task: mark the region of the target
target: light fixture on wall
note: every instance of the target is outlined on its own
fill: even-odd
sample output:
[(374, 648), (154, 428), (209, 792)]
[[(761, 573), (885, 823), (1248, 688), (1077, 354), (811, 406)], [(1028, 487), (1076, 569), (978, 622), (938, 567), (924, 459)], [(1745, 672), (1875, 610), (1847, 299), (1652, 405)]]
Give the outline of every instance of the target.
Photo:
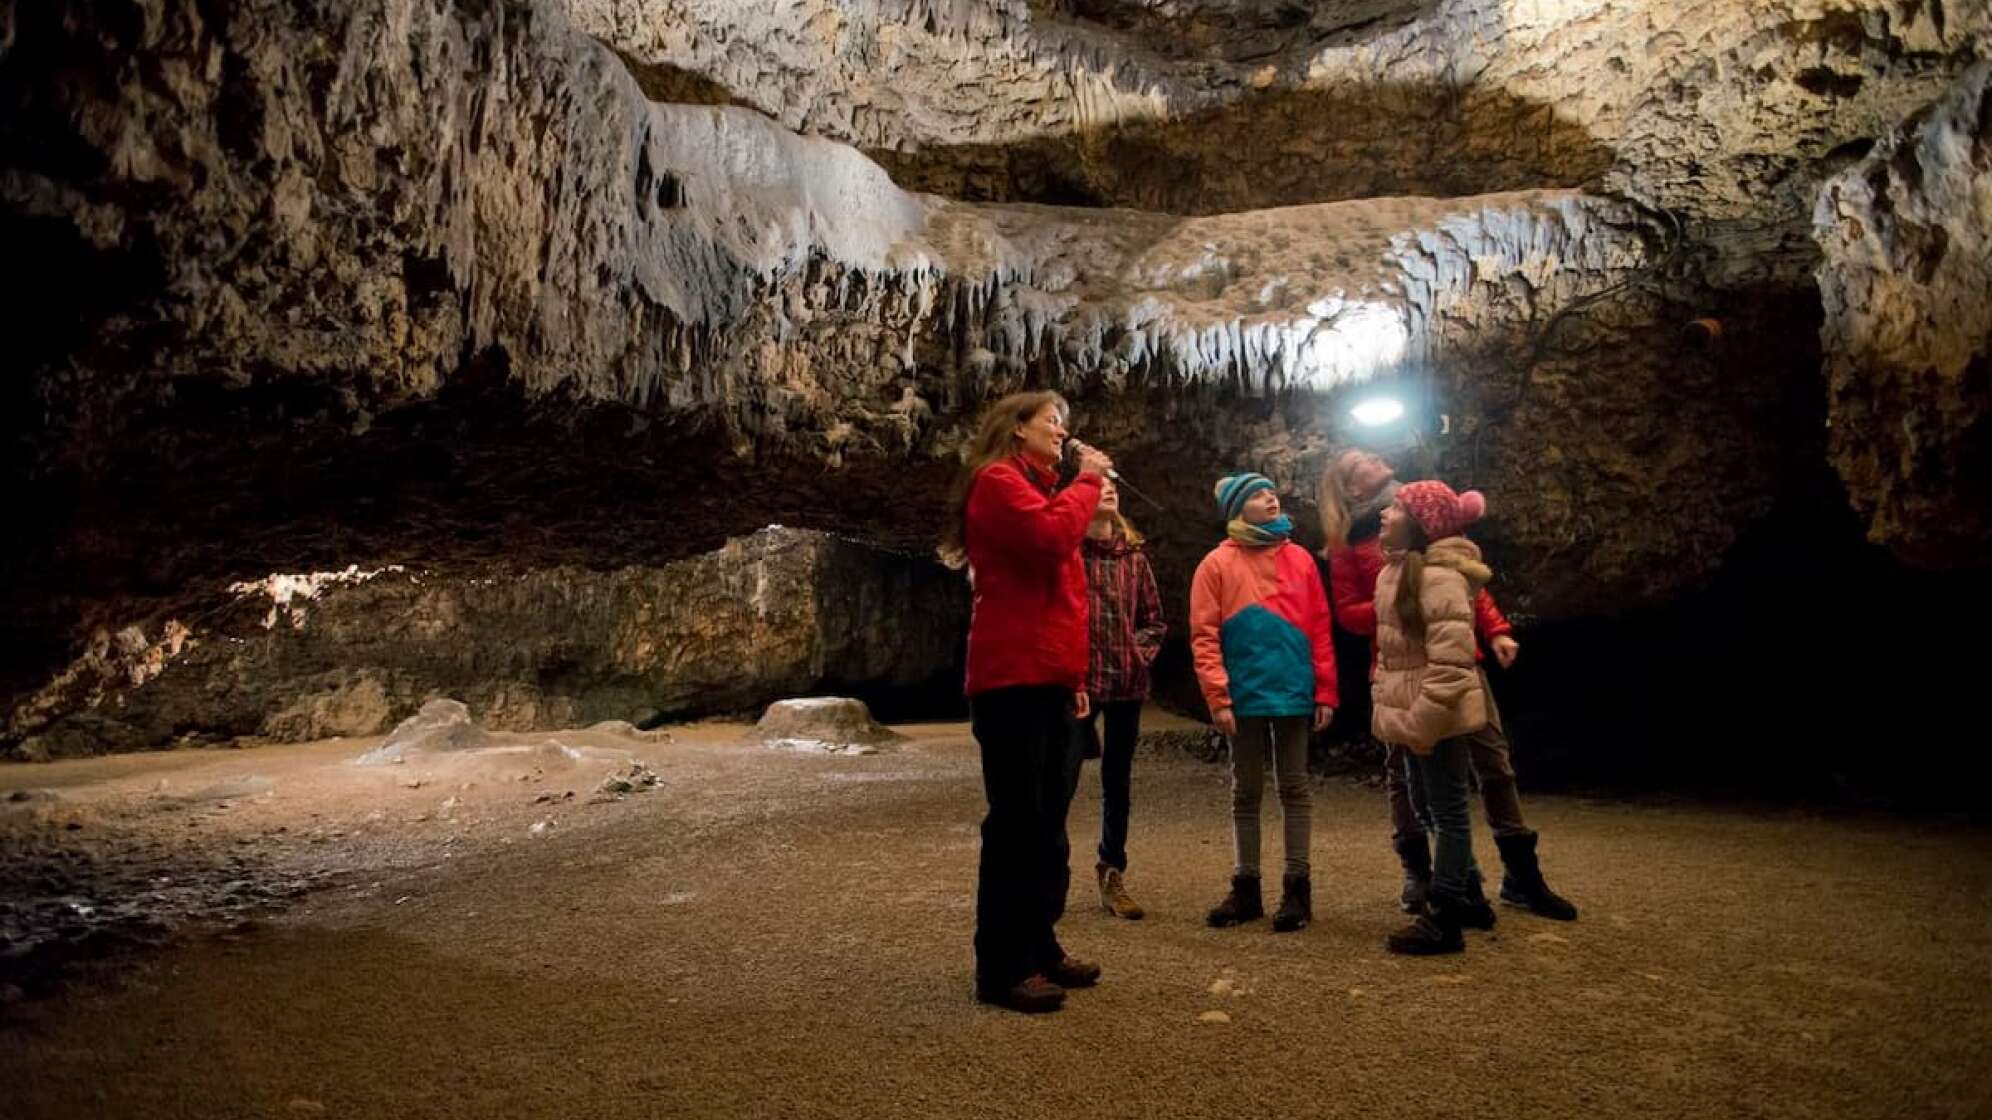
[(1379, 396), (1365, 399), (1352, 408), (1350, 414), (1357, 423), (1369, 427), (1377, 427), (1395, 422), (1403, 417), (1405, 412), (1404, 405), (1397, 398)]

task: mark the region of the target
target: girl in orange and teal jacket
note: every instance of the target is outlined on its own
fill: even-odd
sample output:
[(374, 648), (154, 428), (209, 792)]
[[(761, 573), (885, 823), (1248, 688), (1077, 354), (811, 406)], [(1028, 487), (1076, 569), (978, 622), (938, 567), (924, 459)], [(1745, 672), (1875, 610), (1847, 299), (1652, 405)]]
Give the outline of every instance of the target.
[(1271, 482), (1262, 475), (1246, 473), (1219, 479), (1214, 493), (1227, 525), (1228, 539), (1204, 557), (1194, 577), (1191, 598), (1191, 644), (1199, 682), (1216, 726), (1231, 740), (1234, 865), (1230, 894), (1206, 916), (1210, 926), (1230, 926), (1262, 916), (1259, 817), (1266, 754), (1272, 752), (1282, 808), (1285, 862), (1282, 901), (1273, 921), (1276, 932), (1300, 929), (1312, 919), (1309, 862), (1312, 805), (1306, 770), (1310, 732), (1326, 728), (1338, 703), (1330, 606), (1312, 555), (1289, 540), (1293, 523), (1282, 512)]

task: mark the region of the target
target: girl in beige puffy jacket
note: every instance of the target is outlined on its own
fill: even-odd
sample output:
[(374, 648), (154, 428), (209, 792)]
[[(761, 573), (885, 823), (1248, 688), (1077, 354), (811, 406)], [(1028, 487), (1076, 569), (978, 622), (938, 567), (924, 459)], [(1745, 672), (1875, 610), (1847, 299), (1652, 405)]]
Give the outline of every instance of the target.
[(1403, 485), (1382, 518), (1381, 542), (1389, 560), (1377, 579), (1376, 600), (1378, 659), (1373, 684), (1373, 734), (1385, 744), (1403, 748), (1409, 777), (1424, 788), (1437, 840), (1428, 912), (1387, 938), (1387, 949), (1397, 953), (1428, 954), (1463, 951), (1462, 926), (1491, 927), (1494, 917), (1484, 902), (1469, 902), (1468, 881), (1473, 868), (1467, 736), (1487, 726), (1489, 702), (1476, 662), (1472, 598), (1492, 579), (1478, 548), (1461, 534), (1485, 512), (1485, 501), (1477, 491), (1458, 494), (1439, 481), (1421, 481)]

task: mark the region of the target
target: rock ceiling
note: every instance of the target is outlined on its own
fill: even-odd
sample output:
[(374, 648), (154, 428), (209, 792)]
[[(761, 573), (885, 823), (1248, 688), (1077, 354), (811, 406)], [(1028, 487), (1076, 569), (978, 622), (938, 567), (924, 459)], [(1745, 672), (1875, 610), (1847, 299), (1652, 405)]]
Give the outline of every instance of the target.
[[(1971, 563), (1987, 536), (1968, 481), (1986, 442), (1987, 117), (1982, 92), (1992, 8), (1930, 0), (1345, 0), (1339, 3), (1062, 0), (397, 0), (131, 1), (112, 19), (82, 0), (0, 0), (0, 226), (22, 261), (4, 296), (20, 319), (6, 388), (11, 469), (38, 484), (8, 576), (35, 628), (83, 602), (263, 576), (277, 563), (368, 564), (502, 552), (515, 564), (670, 560), (767, 521), (770, 510), (918, 549), (969, 417), (990, 396), (1029, 383), (1061, 387), (1177, 510), (1195, 510), (1213, 468), (1254, 465), (1303, 492), (1339, 433), (1321, 402), (1367, 381), (1398, 377), (1428, 398), (1435, 429), (1405, 455), (1493, 495), (1505, 594), (1530, 612), (1569, 616), (1664, 600), (1703, 579), (1802, 472), (1832, 461), (1877, 537), (1924, 563)], [(1165, 564), (1195, 556), (1206, 528), (1192, 517), (1156, 533)], [(605, 531), (647, 518), (660, 491), (694, 532)], [(1719, 320), (1721, 345), (1682, 328)]]

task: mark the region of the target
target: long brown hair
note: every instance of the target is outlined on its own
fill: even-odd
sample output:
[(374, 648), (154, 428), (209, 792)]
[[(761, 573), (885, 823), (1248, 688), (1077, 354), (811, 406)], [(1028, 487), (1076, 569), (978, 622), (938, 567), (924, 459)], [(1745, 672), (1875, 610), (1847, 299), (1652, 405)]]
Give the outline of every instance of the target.
[(1322, 556), (1327, 557), (1347, 549), (1351, 515), (1347, 494), (1350, 477), (1360, 449), (1348, 448), (1337, 453), (1323, 471), (1319, 484), (1317, 499), (1323, 538)]
[(1102, 510), (1102, 514), (1107, 517), (1114, 527), (1115, 535), (1130, 547), (1141, 547), (1145, 541), (1145, 536), (1138, 531), (1126, 517), (1117, 510), (1109, 511)]
[(962, 468), (951, 488), (938, 553), (943, 564), (956, 570), (967, 564), (966, 510), (969, 493), (978, 474), (988, 466), (1017, 452), (1016, 429), (1027, 423), (1048, 405), (1057, 407), (1062, 416), (1069, 412), (1068, 403), (1054, 391), (1032, 391), (1012, 394), (998, 400), (984, 412), (967, 450)]
[(1403, 567), (1395, 592), (1393, 606), (1404, 629), (1418, 643), (1425, 641), (1426, 621), (1422, 611), (1421, 593), (1426, 556), (1425, 550), (1431, 542), (1422, 527), (1413, 519), (1407, 517), (1405, 521), (1408, 537), (1402, 563)]

